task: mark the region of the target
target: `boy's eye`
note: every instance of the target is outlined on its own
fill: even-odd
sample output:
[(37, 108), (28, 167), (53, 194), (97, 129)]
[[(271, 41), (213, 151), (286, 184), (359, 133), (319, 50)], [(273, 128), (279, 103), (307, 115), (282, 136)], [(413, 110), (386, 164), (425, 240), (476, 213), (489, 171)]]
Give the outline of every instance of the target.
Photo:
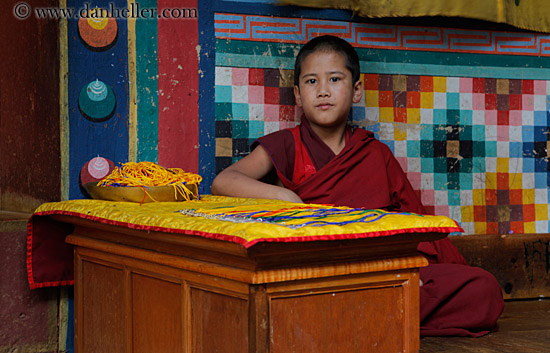
[(306, 80), (306, 84), (312, 84), (316, 83), (316, 79), (312, 79), (314, 78)]
[(336, 82), (342, 79), (339, 77), (331, 77), (330, 80), (330, 82)]

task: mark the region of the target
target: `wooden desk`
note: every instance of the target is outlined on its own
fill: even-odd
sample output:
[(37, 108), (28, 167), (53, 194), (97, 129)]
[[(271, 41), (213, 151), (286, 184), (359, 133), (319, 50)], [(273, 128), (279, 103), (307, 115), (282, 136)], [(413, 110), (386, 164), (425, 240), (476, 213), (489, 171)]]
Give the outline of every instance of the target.
[(75, 340), (77, 353), (174, 352), (267, 352), (278, 353), (301, 352), (307, 353), (334, 352), (417, 352), (419, 348), (419, 281), (418, 268), (426, 265), (427, 261), (416, 253), (418, 242), (443, 238), (447, 234), (439, 233), (405, 234), (374, 238), (293, 243), (262, 242), (247, 248), (239, 244), (189, 235), (137, 230), (100, 223), (72, 216), (54, 215), (53, 219), (75, 225), (74, 232), (65, 240), (75, 246)]

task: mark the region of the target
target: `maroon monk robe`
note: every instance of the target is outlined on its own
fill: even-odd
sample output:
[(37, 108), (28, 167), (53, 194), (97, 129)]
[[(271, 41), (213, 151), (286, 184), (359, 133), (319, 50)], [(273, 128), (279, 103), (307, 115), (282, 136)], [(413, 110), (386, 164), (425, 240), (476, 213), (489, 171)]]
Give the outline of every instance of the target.
[[(302, 119), (302, 124), (292, 129), (281, 130), (258, 139), (252, 144), (252, 149), (261, 144), (269, 154), (279, 178), (283, 185), (297, 193), (305, 203), (329, 204), (359, 208), (425, 213), (422, 205), (400, 166), (389, 148), (375, 138), (372, 132), (348, 127), (346, 131), (346, 144), (343, 150), (337, 155), (314, 133), (306, 119)], [(504, 307), (501, 289), (493, 275), (481, 269), (468, 266), (465, 260), (448, 238), (436, 241), (420, 243), (418, 249), (428, 260), (430, 265), (420, 269), (420, 277), (423, 283), (420, 289), (420, 332), (422, 336), (480, 336), (497, 329), (497, 320)]]

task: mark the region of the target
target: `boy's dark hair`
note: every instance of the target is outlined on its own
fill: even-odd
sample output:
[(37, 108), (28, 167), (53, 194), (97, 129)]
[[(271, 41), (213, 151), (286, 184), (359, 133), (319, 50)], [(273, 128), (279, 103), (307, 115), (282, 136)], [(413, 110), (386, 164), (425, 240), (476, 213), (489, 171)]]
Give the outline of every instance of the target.
[(319, 36), (312, 39), (301, 48), (295, 60), (294, 79), (294, 84), (298, 86), (302, 63), (308, 55), (318, 51), (333, 52), (341, 53), (346, 58), (346, 67), (352, 74), (354, 84), (360, 79), (360, 67), (358, 55), (352, 45), (345, 40), (335, 36), (329, 35), (322, 35), (324, 36)]

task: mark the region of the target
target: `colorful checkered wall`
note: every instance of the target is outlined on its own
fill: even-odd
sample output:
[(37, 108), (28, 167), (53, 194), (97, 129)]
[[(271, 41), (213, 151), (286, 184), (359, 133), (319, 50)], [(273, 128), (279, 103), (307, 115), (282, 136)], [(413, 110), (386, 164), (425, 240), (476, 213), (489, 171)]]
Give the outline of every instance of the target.
[[(363, 74), (365, 89), (362, 101), (353, 107), (353, 124), (372, 131), (392, 149), (415, 189), (419, 190), (423, 202), (429, 212), (450, 216), (461, 224), (467, 233), (497, 234), (549, 232), (548, 198), (550, 182), (548, 175), (549, 124), (547, 94), (550, 90), (550, 82), (533, 80), (421, 76), (412, 75)], [(216, 67), (216, 168), (218, 172), (248, 153), (250, 143), (259, 136), (298, 124), (301, 113), (294, 105), (291, 70), (224, 67)]]

